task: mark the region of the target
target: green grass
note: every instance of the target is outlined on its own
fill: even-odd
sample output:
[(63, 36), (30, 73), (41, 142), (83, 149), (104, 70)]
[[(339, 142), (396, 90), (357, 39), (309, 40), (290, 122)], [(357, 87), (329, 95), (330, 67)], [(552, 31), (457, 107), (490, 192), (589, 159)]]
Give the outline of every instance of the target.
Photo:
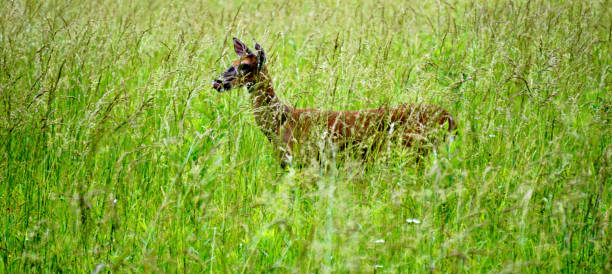
[[(248, 1), (233, 4), (229, 1), (1, 1), (0, 12), (0, 272), (90, 272), (94, 270), (184, 272), (342, 271), (361, 272), (612, 272), (612, 208), (612, 127), (612, 4), (608, 1), (534, 1), (426, 1), (366, 1), (362, 3), (346, 1)], [(452, 112), (459, 125), (459, 135), (450, 157), (445, 143), (419, 165), (402, 151), (363, 166), (351, 162), (283, 171), (274, 157), (272, 146), (255, 125), (245, 89), (218, 95), (209, 84), (235, 57), (231, 44), (232, 35), (252, 45), (255, 39), (265, 47), (277, 93), (284, 102), (297, 106), (331, 109), (359, 109), (410, 102), (437, 104)], [(406, 222), (414, 217), (420, 224)]]

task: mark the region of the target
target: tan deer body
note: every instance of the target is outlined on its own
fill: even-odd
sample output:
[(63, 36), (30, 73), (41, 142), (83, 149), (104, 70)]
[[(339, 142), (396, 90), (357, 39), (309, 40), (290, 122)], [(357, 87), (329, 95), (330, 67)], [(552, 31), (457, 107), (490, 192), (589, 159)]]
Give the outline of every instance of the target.
[(240, 59), (222, 74), (223, 80), (213, 80), (213, 86), (216, 90), (221, 91), (244, 85), (248, 88), (256, 122), (268, 139), (277, 147), (282, 167), (290, 164), (295, 160), (300, 163), (307, 163), (320, 155), (320, 142), (329, 142), (338, 151), (347, 151), (364, 158), (373, 151), (377, 151), (385, 144), (399, 144), (406, 147), (434, 142), (433, 137), (438, 136), (440, 130), (451, 132), (456, 129), (456, 124), (450, 114), (445, 110), (436, 106), (409, 104), (358, 111), (341, 111), (310, 109), (296, 109), (282, 103), (275, 94), (265, 66), (265, 53), (259, 45), (255, 45), (256, 55), (241, 42), (234, 37), (234, 48)]

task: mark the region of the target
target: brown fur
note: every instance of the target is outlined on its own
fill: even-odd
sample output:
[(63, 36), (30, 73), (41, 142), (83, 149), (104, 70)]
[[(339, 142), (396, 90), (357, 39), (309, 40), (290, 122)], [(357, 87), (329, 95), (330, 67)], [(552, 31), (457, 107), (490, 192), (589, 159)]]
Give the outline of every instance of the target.
[[(310, 109), (296, 109), (282, 103), (275, 94), (265, 65), (259, 70), (249, 71), (239, 77), (231, 77), (233, 87), (251, 83), (249, 89), (251, 102), (256, 122), (262, 131), (267, 137), (279, 150), (282, 165), (290, 164), (294, 155), (311, 158), (317, 155), (316, 144), (321, 138), (327, 140), (340, 150), (350, 150), (364, 157), (370, 152), (379, 148), (387, 142), (397, 140), (403, 145), (409, 147), (417, 143), (421, 144), (435, 142), (436, 132), (443, 127), (444, 131), (453, 132), (456, 128), (456, 124), (450, 114), (445, 110), (437, 106), (410, 104), (356, 111), (341, 111)], [(251, 68), (257, 67), (259, 60), (265, 60), (252, 53), (241, 55), (237, 48), (237, 52), (241, 58), (233, 63), (233, 67), (245, 66)], [(309, 159), (296, 159), (303, 163)], [(262, 49), (258, 54), (265, 54)]]

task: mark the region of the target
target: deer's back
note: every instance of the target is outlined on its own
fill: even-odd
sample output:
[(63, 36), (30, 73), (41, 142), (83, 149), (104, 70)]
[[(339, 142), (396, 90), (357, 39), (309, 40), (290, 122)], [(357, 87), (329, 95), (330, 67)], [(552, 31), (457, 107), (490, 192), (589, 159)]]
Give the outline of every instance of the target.
[(390, 134), (396, 134), (404, 138), (414, 135), (425, 134), (429, 131), (447, 123), (449, 132), (455, 129), (455, 124), (447, 110), (435, 106), (414, 104), (403, 104), (398, 106), (354, 111), (342, 111), (311, 109), (295, 109), (292, 115), (290, 123), (296, 133), (302, 134), (307, 133), (312, 134), (311, 129), (325, 130), (328, 135), (336, 142), (348, 141), (353, 142), (359, 142), (368, 138), (378, 138)]

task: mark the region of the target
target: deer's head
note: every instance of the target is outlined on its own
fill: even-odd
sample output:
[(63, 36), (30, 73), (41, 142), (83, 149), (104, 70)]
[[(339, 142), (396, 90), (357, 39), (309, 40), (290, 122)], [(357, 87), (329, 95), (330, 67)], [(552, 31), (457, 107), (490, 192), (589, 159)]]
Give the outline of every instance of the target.
[(236, 38), (233, 38), (234, 49), (239, 58), (238, 60), (234, 61), (228, 69), (223, 72), (219, 78), (213, 80), (212, 87), (219, 92), (225, 91), (246, 85), (247, 87), (253, 85), (262, 78), (266, 71), (265, 67), (266, 57), (264, 50), (257, 42), (254, 47), (256, 52), (254, 53), (246, 45)]

